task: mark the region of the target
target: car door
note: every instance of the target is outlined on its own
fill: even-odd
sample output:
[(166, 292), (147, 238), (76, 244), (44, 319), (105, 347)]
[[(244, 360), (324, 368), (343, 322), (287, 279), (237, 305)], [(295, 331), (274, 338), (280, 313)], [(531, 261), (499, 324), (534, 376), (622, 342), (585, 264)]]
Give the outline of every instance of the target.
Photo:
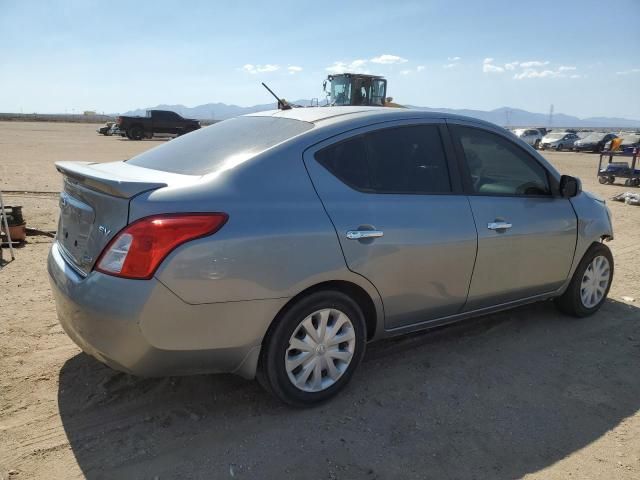
[(348, 268), (365, 277), (378, 289), (384, 304), (386, 328), (392, 330), (458, 313), (465, 303), (476, 253), (477, 235), (468, 201), (463, 193), (452, 152), (445, 125), (436, 123), (387, 122), (381, 125), (353, 131), (320, 143), (304, 152), (304, 160), (316, 190), (335, 228)]
[(573, 258), (577, 237), (577, 218), (569, 200), (559, 195), (557, 181), (540, 161), (533, 155), (500, 133), (466, 123), (454, 124), (450, 127), (464, 182), (478, 231), (478, 252), (465, 310), (469, 311), (533, 297), (557, 290), (568, 277)]
[(153, 125), (155, 133), (175, 133), (174, 125), (176, 124), (178, 116), (174, 112), (164, 111), (158, 111), (153, 113)]

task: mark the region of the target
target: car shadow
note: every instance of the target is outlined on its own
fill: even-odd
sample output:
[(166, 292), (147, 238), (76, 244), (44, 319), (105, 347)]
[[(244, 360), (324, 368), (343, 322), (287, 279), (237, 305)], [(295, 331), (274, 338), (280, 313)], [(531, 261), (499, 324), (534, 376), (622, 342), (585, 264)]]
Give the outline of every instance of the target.
[(331, 402), (306, 410), (291, 409), (270, 398), (256, 383), (231, 376), (202, 376), (146, 379), (115, 372), (82, 353), (70, 359), (61, 368), (59, 382), (59, 408), (64, 428), (78, 464), (87, 478), (369, 478), (475, 478), (514, 479), (549, 466), (595, 441), (640, 409), (640, 308), (609, 300), (596, 315), (582, 320), (560, 315), (549, 302), (488, 316), (455, 325), (373, 344), (349, 387)]

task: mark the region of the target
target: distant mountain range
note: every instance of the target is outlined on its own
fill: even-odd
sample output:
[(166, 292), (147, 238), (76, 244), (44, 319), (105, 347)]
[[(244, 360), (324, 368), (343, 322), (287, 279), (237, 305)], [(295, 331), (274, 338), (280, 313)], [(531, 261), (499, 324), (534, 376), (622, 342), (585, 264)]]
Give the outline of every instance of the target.
[[(535, 126), (548, 127), (549, 117), (548, 113), (534, 113), (519, 109), (504, 107), (489, 111), (462, 109), (436, 108), (407, 105), (408, 108), (425, 111), (435, 111), (463, 115), (480, 119), (504, 126)], [(275, 103), (264, 104), (244, 107), (222, 103), (212, 103), (191, 107), (187, 107), (183, 105), (161, 105), (125, 112), (124, 115), (144, 115), (147, 109), (171, 110), (187, 118), (193, 118), (201, 120), (223, 120), (240, 115), (277, 108)], [(556, 112), (553, 116), (552, 126), (559, 127), (592, 127), (615, 128), (640, 128), (640, 121), (613, 117), (602, 117), (580, 118)], [(310, 106), (310, 100), (296, 100), (294, 104), (304, 106)]]

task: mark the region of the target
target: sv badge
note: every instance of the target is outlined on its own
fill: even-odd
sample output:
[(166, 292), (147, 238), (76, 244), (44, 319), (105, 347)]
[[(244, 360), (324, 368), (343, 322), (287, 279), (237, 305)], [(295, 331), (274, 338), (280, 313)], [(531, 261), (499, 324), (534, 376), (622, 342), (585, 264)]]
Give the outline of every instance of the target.
[(101, 233), (105, 236), (107, 236), (111, 233), (111, 229), (108, 228), (108, 227), (101, 225), (100, 225), (98, 229), (100, 233)]

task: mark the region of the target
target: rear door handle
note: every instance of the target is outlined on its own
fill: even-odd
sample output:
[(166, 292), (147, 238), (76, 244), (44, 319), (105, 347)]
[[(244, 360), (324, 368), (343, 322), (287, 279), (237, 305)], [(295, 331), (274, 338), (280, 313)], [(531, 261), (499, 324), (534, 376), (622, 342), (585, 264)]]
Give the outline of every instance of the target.
[(351, 230), (346, 232), (346, 237), (349, 239), (356, 240), (360, 239), (373, 238), (378, 238), (384, 235), (383, 231), (375, 230)]
[(512, 227), (512, 225), (513, 224), (502, 221), (498, 221), (494, 222), (491, 222), (487, 224), (488, 229), (495, 230), (504, 230), (508, 229)]

